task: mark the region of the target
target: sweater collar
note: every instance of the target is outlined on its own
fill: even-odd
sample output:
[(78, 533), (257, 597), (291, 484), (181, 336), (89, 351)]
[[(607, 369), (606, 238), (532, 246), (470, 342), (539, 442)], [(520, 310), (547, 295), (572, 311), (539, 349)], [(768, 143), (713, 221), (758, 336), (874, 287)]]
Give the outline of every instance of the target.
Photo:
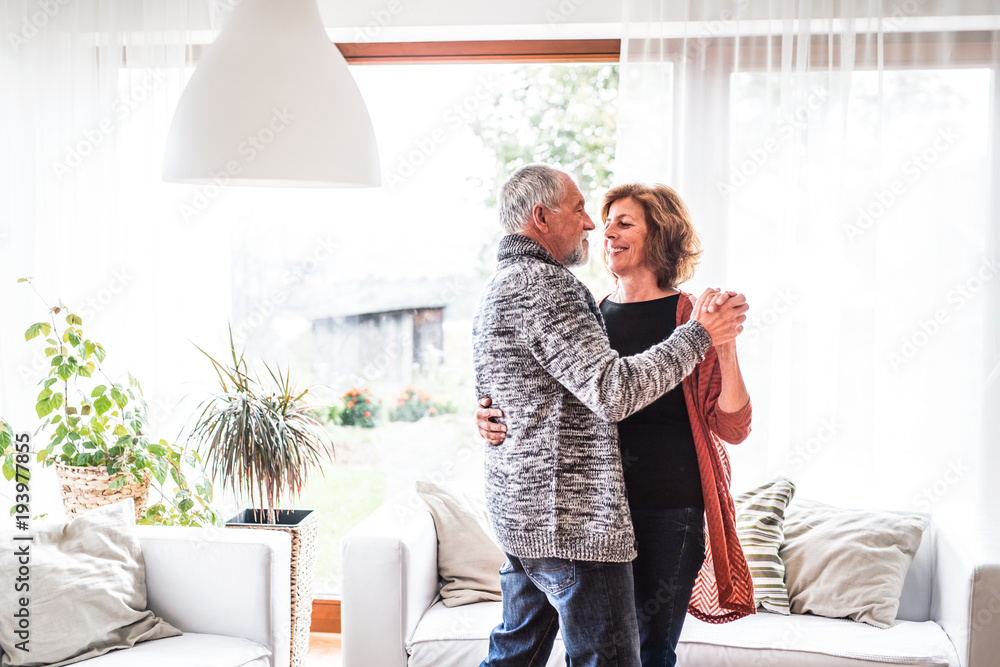
[(562, 266), (539, 242), (519, 234), (507, 234), (500, 239), (498, 250), (498, 261), (503, 261), (521, 256), (533, 258), (557, 266)]

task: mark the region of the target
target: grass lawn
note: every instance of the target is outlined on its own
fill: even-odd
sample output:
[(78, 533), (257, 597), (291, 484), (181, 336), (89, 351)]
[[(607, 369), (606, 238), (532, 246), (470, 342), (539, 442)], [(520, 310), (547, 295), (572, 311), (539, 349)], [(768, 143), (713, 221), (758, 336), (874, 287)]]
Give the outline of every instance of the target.
[(317, 595), (339, 594), (341, 586), (340, 553), (340, 539), (355, 525), (381, 505), (385, 499), (386, 489), (386, 476), (384, 472), (369, 468), (356, 468), (328, 465), (325, 470), (325, 479), (321, 477), (311, 481), (293, 507), (319, 510), (320, 518), (316, 572), (314, 590)]

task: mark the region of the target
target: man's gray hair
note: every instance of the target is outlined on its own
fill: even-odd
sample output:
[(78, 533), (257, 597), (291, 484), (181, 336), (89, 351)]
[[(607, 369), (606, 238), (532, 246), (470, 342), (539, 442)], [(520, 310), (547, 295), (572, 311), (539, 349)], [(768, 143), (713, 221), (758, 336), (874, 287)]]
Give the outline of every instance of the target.
[(535, 205), (541, 204), (554, 211), (559, 211), (559, 206), (565, 195), (565, 173), (544, 164), (529, 164), (518, 169), (501, 188), (498, 199), (499, 221), (506, 233), (513, 234), (523, 231), (531, 219)]

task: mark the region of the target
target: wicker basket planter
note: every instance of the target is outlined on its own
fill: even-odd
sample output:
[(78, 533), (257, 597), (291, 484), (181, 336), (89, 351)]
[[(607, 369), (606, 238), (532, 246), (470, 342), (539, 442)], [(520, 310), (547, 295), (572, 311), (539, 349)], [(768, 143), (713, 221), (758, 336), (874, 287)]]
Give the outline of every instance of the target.
[(291, 536), (291, 646), (290, 667), (303, 667), (308, 650), (313, 596), (313, 587), (318, 537), (319, 515), (317, 510), (275, 510), (277, 524), (267, 524), (267, 511), (247, 509), (226, 522), (227, 527), (278, 530), (287, 531)]
[(134, 499), (137, 520), (145, 510), (151, 479), (146, 473), (142, 483), (132, 483), (116, 490), (109, 489), (112, 480), (119, 475), (110, 476), (102, 466), (68, 466), (56, 462), (55, 467), (66, 515), (71, 519), (88, 510), (115, 503), (130, 497)]

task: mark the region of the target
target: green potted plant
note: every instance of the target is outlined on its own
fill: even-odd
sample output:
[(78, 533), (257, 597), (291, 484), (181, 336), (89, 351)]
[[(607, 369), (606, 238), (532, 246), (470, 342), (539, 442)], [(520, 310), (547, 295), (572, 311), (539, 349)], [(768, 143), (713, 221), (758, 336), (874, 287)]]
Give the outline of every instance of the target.
[[(199, 467), (198, 452), (179, 448), (163, 440), (155, 441), (148, 436), (148, 410), (138, 381), (129, 373), (126, 381), (116, 382), (107, 377), (101, 365), (106, 356), (105, 347), (85, 336), (82, 319), (61, 303), (49, 309), (49, 320), (30, 325), (25, 333), (26, 341), (41, 338), (49, 365), (38, 384), (41, 388), (35, 406), (37, 415), (42, 421), (37, 431), (49, 436), (46, 445), (36, 452), (37, 462), (43, 466), (55, 466), (65, 509), (70, 518), (88, 509), (134, 497), (138, 522), (186, 525), (216, 524), (219, 520), (211, 506), (212, 485), (204, 475), (192, 485), (184, 471)], [(1, 438), (4, 476), (9, 480), (13, 478), (15, 449), (5, 438)], [(154, 479), (161, 499), (147, 509), (148, 492)], [(171, 494), (164, 491), (168, 476), (177, 485)]]
[(188, 435), (198, 446), (213, 477), (238, 497), (242, 496), (258, 506), (241, 511), (225, 524), (231, 527), (285, 530), (290, 533), (292, 544), (292, 666), (301, 665), (307, 651), (311, 621), (312, 589), (319, 519), (316, 509), (278, 509), (283, 497), (298, 497), (311, 472), (322, 471), (323, 462), (332, 458), (333, 448), (327, 432), (305, 399), (309, 390), (294, 388), (288, 370), (283, 373), (264, 364), (269, 379), (266, 383), (257, 376), (251, 377), (242, 351), (238, 356), (230, 330), (231, 364), (220, 363), (199, 347), (213, 365), (218, 377), (220, 391), (203, 401)]

